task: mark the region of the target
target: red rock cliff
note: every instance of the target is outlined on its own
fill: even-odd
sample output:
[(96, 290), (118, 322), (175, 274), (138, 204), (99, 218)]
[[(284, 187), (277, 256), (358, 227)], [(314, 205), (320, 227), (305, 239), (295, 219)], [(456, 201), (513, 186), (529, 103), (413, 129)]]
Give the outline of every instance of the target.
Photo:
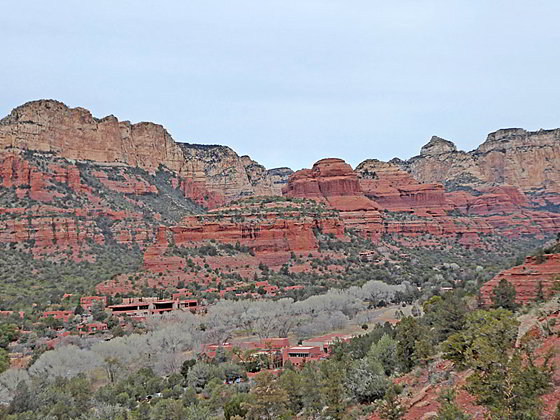
[[(69, 159), (84, 160), (113, 163), (118, 162), (140, 167), (152, 172), (157, 170), (163, 164), (191, 184), (196, 184), (198, 189), (208, 191), (208, 195), (223, 197), (223, 202), (249, 195), (279, 195), (279, 188), (273, 184), (265, 168), (247, 157), (240, 158), (230, 147), (196, 145), (176, 143), (162, 125), (145, 122), (133, 124), (127, 121), (120, 122), (112, 115), (100, 119), (94, 118), (88, 110), (81, 108), (70, 108), (60, 102), (51, 100), (40, 100), (27, 103), (15, 109), (6, 117), (0, 121), (0, 153), (4, 150), (30, 150), (53, 153), (57, 156)], [(211, 202), (213, 206), (221, 203)]]
[(539, 281), (542, 285), (545, 299), (550, 296), (552, 288), (555, 282), (560, 281), (560, 254), (549, 254), (542, 256), (542, 263), (535, 257), (527, 257), (523, 264), (501, 272), (492, 279), (482, 286), (480, 291), (484, 304), (491, 305), (492, 290), (504, 279), (511, 283), (516, 288), (516, 303), (523, 304), (536, 301), (537, 293)]

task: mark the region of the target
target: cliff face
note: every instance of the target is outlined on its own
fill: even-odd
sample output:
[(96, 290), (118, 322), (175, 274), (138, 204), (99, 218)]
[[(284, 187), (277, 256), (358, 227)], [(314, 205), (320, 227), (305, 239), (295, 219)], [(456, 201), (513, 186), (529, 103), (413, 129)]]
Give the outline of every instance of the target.
[(418, 182), (407, 173), (396, 165), (390, 163), (382, 162), (374, 159), (370, 159), (361, 163), (355, 170), (360, 178), (359, 182), (366, 196), (377, 202), (383, 208), (394, 211), (422, 207), (444, 207), (445, 203), (444, 194), (444, 187), (440, 184), (423, 184)]
[(483, 285), (480, 291), (483, 302), (487, 305), (492, 304), (492, 292), (502, 279), (506, 280), (514, 286), (516, 290), (516, 302), (520, 304), (525, 304), (533, 302), (537, 299), (539, 284), (541, 285), (544, 299), (548, 299), (553, 294), (552, 289), (560, 273), (560, 254), (545, 254), (540, 262), (537, 257), (527, 257), (523, 264), (501, 272), (492, 279)]
[(273, 185), (274, 191), (276, 195), (282, 195), (282, 188), (286, 186), (289, 178), (294, 172), (292, 169), (285, 167), (279, 168), (274, 168), (267, 171), (269, 177)]
[(326, 204), (335, 209), (340, 211), (340, 215), (346, 226), (357, 230), (367, 237), (375, 240), (379, 239), (382, 228), (382, 219), (376, 203), (365, 196), (356, 173), (352, 170), (351, 166), (345, 163), (342, 159), (328, 158), (316, 162), (311, 169), (300, 170), (291, 175), (286, 186), (282, 191), (285, 197), (304, 198), (309, 198)]
[[(284, 195), (289, 198), (305, 198), (314, 200), (338, 211), (344, 227), (355, 229), (370, 239), (379, 240), (383, 234), (410, 236), (433, 235), (458, 238), (463, 244), (476, 245), (480, 235), (495, 233), (511, 236), (553, 234), (560, 226), (560, 213), (543, 211), (542, 206), (556, 211), (560, 203), (560, 130), (529, 132), (519, 129), (500, 130), (489, 135), (487, 141), (473, 152), (459, 152), (452, 142), (436, 137), (423, 147), (420, 154), (406, 162), (397, 160), (387, 163), (371, 159), (363, 162), (354, 170), (341, 159), (330, 158), (317, 161), (312, 168), (293, 172), (288, 167), (268, 170), (247, 156), (239, 156), (229, 147), (176, 143), (162, 126), (156, 124), (120, 122), (112, 115), (99, 120), (82, 108), (69, 108), (60, 101), (42, 100), (21, 105), (0, 121), (0, 181), (6, 190), (3, 223), (0, 235), (8, 243), (25, 236), (29, 242), (46, 243), (35, 234), (54, 223), (53, 233), (77, 230), (100, 242), (115, 238), (117, 242), (144, 242), (152, 238), (155, 224), (175, 225), (185, 215), (200, 212), (200, 206), (213, 209), (246, 197)], [(241, 236), (243, 227), (224, 217), (198, 226), (193, 219), (183, 226), (196, 226), (184, 230), (193, 234), (202, 228), (206, 240)], [(301, 247), (294, 242), (300, 239), (297, 233), (287, 242), (275, 233), (270, 233), (267, 242), (251, 244), (252, 249), (297, 249), (314, 248), (307, 239)], [(144, 220), (129, 225), (121, 221), (113, 223), (110, 233), (95, 221), (83, 227), (81, 218), (94, 218), (99, 213), (115, 220)], [(72, 209), (87, 211), (74, 222), (44, 222), (47, 218), (72, 213)], [(270, 225), (270, 232), (291, 232), (285, 238), (297, 231), (298, 221)], [(27, 217), (45, 220), (22, 222), (14, 209), (21, 209)], [(314, 223), (302, 222), (307, 236)], [(52, 242), (64, 242), (61, 236)], [(285, 244), (272, 244), (275, 239)]]
[(0, 157), (0, 245), (6, 243), (20, 246), (36, 257), (48, 255), (59, 256), (67, 252), (71, 253), (74, 260), (89, 259), (94, 253), (91, 249), (91, 243), (110, 245), (119, 244), (127, 246), (137, 245), (141, 248), (153, 239), (154, 227), (161, 223), (169, 225), (177, 222), (186, 214), (201, 213), (202, 209), (182, 194), (172, 173), (159, 170), (152, 175), (143, 170), (125, 165), (113, 165), (90, 163), (72, 163), (67, 160), (35, 152), (4, 152)]
[[(437, 183), (421, 183), (394, 163), (388, 163), (371, 159), (363, 162), (353, 171), (342, 159), (323, 159), (314, 164), (312, 169), (306, 169), (295, 172), (282, 192), (288, 197), (309, 198), (326, 204), (340, 211), (340, 216), (346, 228), (355, 229), (365, 237), (378, 241), (383, 234), (399, 237), (411, 238), (431, 235), (440, 238), (454, 238), (460, 243), (467, 246), (480, 246), (481, 236), (496, 235), (514, 237), (555, 233), (560, 227), (560, 214), (543, 210), (527, 199), (527, 195), (514, 186), (484, 186), (445, 193), (444, 185)], [(428, 156), (451, 152), (455, 149), (449, 142), (435, 137), (422, 151)]]
[[(132, 125), (129, 121), (119, 122), (113, 115), (100, 119), (94, 118), (88, 110), (81, 108), (70, 108), (60, 102), (51, 100), (40, 100), (27, 103), (15, 109), (6, 117), (0, 121), (0, 153), (4, 150), (30, 150), (49, 153), (68, 159), (109, 163), (120, 163), (141, 168), (153, 173), (162, 165), (175, 172), (188, 186), (185, 191), (195, 190), (200, 194), (192, 197), (200, 204), (216, 206), (240, 197), (252, 195), (278, 195), (279, 188), (275, 187), (265, 168), (247, 157), (239, 157), (231, 148), (223, 146), (206, 146), (176, 143), (162, 125), (144, 122)], [(208, 203), (204, 203), (204, 197), (212, 198)]]
[[(186, 263), (185, 259), (175, 255), (169, 255), (171, 243), (174, 249), (186, 249), (210, 243), (231, 244), (251, 250), (251, 254), (223, 260), (215, 260), (221, 269), (225, 264), (247, 274), (247, 268), (252, 267), (251, 276), (260, 262), (266, 262), (274, 266), (280, 266), (289, 260), (292, 252), (306, 253), (318, 251), (319, 246), (315, 232), (332, 235), (340, 239), (344, 239), (344, 226), (337, 213), (325, 205), (309, 200), (297, 200), (270, 197), (241, 200), (229, 206), (215, 209), (203, 215), (184, 217), (177, 226), (168, 227), (160, 226), (154, 243), (146, 249), (144, 256), (144, 269), (153, 272), (170, 271), (173, 278), (184, 277), (182, 270)], [(186, 276), (184, 281), (190, 281)]]
[(513, 186), (530, 195), (541, 205), (558, 205), (560, 192), (560, 129), (530, 132), (519, 128), (502, 129), (488, 135), (487, 140), (476, 149), (470, 152), (458, 151), (453, 143), (434, 136), (430, 142), (421, 149), (421, 154), (406, 161), (396, 159), (392, 162), (400, 166), (420, 182), (431, 183), (435, 182), (444, 184), (448, 190), (497, 186)]

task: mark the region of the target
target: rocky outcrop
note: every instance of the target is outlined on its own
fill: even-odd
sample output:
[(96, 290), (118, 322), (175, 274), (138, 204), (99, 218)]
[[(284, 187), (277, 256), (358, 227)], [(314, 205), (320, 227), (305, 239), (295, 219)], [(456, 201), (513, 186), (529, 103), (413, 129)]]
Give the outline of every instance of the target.
[(273, 188), (276, 195), (282, 195), (282, 188), (286, 186), (289, 178), (294, 172), (292, 169), (285, 167), (279, 168), (274, 168), (267, 171), (269, 177), (273, 185)]
[(366, 237), (377, 240), (380, 236), (382, 231), (382, 219), (378, 210), (379, 206), (373, 201), (367, 198), (362, 189), (357, 174), (342, 159), (332, 158), (320, 160), (314, 164), (311, 170), (305, 169), (295, 172), (289, 179), (286, 187), (282, 191), (285, 197), (308, 198), (313, 199), (327, 204), (331, 207), (340, 211), (340, 215), (346, 226), (358, 230)]
[(179, 270), (184, 264), (184, 260), (173, 256), (164, 256), (171, 243), (176, 247), (186, 247), (199, 246), (209, 241), (213, 241), (246, 247), (259, 258), (273, 254), (283, 254), (289, 256), (291, 252), (309, 252), (318, 250), (317, 233), (329, 234), (340, 239), (344, 239), (344, 225), (337, 213), (320, 204), (310, 201), (294, 202), (290, 200), (261, 198), (238, 202), (232, 206), (215, 209), (204, 215), (185, 217), (179, 225), (167, 228), (160, 226), (155, 244), (148, 248), (144, 256), (144, 267), (152, 271)]
[[(518, 188), (508, 185), (474, 188), (446, 193), (442, 184), (430, 184), (420, 183), (394, 163), (387, 163), (372, 159), (364, 161), (353, 172), (350, 166), (340, 159), (323, 159), (315, 164), (312, 169), (306, 169), (295, 172), (289, 179), (288, 184), (283, 190), (284, 196), (309, 198), (326, 204), (340, 211), (340, 216), (346, 227), (359, 231), (366, 237), (377, 240), (384, 234), (408, 237), (427, 235), (443, 238), (456, 238), (458, 242), (466, 246), (480, 246), (481, 236), (495, 234), (513, 237), (528, 235), (542, 235), (556, 232), (560, 227), (560, 214), (533, 209), (526, 196)], [(446, 140), (432, 139), (431, 146), (425, 149), (424, 154), (448, 153), (454, 149)]]
[(527, 257), (523, 264), (501, 272), (492, 279), (483, 285), (480, 291), (484, 304), (489, 305), (492, 303), (492, 291), (499, 283), (503, 278), (514, 286), (516, 290), (516, 302), (520, 304), (524, 304), (536, 301), (538, 288), (540, 283), (543, 291), (543, 295), (545, 299), (551, 296), (553, 285), (559, 280), (560, 274), (560, 254), (546, 254), (539, 257)]
[(382, 162), (374, 159), (370, 159), (363, 162), (355, 168), (359, 178), (359, 183), (366, 196), (375, 201), (381, 208), (391, 210), (389, 211), (407, 210), (419, 208), (445, 208), (444, 188), (442, 184), (421, 184), (396, 165), (390, 163)]
[[(120, 163), (145, 169), (153, 173), (162, 165), (173, 171), (188, 184), (195, 184), (199, 190), (207, 190), (214, 199), (208, 203), (215, 206), (247, 195), (273, 195), (279, 193), (278, 188), (274, 186), (265, 168), (245, 156), (240, 158), (231, 148), (223, 146), (208, 146), (176, 143), (162, 125), (145, 122), (133, 124), (127, 121), (119, 122), (113, 115), (100, 119), (94, 118), (88, 110), (81, 108), (70, 108), (60, 102), (51, 100), (40, 100), (27, 103), (13, 110), (10, 115), (0, 121), (0, 153), (4, 150), (30, 150), (49, 153), (68, 159), (109, 163)], [(215, 197), (222, 197), (223, 202), (218, 203)]]
[(75, 164), (70, 161), (41, 153), (12, 151), (0, 154), (0, 243), (7, 243), (38, 258), (45, 256), (56, 259), (68, 255), (77, 261), (91, 257), (90, 244), (121, 244), (125, 246), (137, 245), (143, 247), (152, 241), (154, 226), (163, 222), (167, 223), (186, 214), (199, 213), (201, 209), (189, 200), (182, 197), (178, 185), (161, 173), (155, 176), (126, 165), (98, 165), (89, 163)]
[(282, 191), (284, 196), (289, 197), (310, 198), (327, 203), (334, 208), (343, 211), (377, 210), (378, 206), (372, 201), (366, 198), (361, 188), (357, 175), (348, 164), (341, 159), (335, 158), (327, 158), (319, 161), (314, 164), (311, 170), (305, 169), (296, 172), (289, 178), (287, 186)]
[(536, 131), (532, 132), (517, 128), (512, 129), (502, 129), (488, 135), (487, 140), (476, 149), (468, 153), (457, 150), (454, 143), (435, 137), (423, 147), (420, 154), (407, 161), (394, 160), (393, 162), (408, 172), (417, 180), (428, 183), (436, 182), (444, 184), (448, 190), (464, 189), (466, 187), (478, 189), (482, 187), (497, 186), (513, 186), (524, 192), (553, 204), (560, 193), (560, 129)]
[(174, 243), (180, 245), (214, 239), (221, 242), (245, 245), (257, 253), (285, 251), (308, 251), (317, 249), (317, 244), (314, 229), (327, 234), (332, 234), (341, 239), (344, 235), (344, 227), (337, 214), (322, 205), (318, 205), (312, 202), (302, 202), (294, 203), (277, 199), (269, 201), (265, 198), (257, 201), (241, 202), (232, 207), (226, 207), (213, 210), (203, 216), (189, 216), (183, 219), (180, 225), (171, 228)]
[(457, 148), (453, 142), (446, 140), (437, 136), (433, 136), (429, 142), (421, 148), (420, 154), (423, 156), (436, 156), (442, 154), (456, 152)]

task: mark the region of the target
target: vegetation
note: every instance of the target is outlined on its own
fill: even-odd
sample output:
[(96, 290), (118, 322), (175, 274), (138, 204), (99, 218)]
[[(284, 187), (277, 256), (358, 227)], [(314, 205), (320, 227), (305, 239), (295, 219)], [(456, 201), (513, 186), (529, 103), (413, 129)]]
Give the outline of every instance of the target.
[(88, 295), (93, 293), (96, 284), (110, 279), (119, 274), (140, 271), (142, 264), (142, 253), (138, 247), (128, 247), (119, 245), (105, 246), (90, 243), (89, 248), (96, 256), (95, 261), (88, 261), (74, 262), (70, 257), (60, 260), (36, 259), (30, 254), (15, 250), (8, 246), (0, 246), (0, 264), (3, 268), (0, 272), (0, 282), (3, 286), (3, 291), (0, 297), (0, 308), (4, 310), (30, 309), (32, 303), (38, 304), (37, 310), (53, 304), (59, 304), (63, 295), (67, 293)]
[[(491, 296), (492, 303), (495, 308), (502, 308), (514, 311), (517, 309), (517, 305), (515, 301), (516, 297), (516, 291), (514, 286), (505, 279), (501, 279), (498, 285), (492, 289), (492, 298)], [(541, 286), (541, 294), (542, 292), (542, 284)]]

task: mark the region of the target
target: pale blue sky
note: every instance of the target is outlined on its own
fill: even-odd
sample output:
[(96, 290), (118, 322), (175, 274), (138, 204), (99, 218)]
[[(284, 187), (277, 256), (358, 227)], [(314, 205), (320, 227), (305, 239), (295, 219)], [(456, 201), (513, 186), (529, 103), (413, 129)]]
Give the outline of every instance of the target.
[(1, 58), (0, 63), (0, 114), (4, 116), (14, 107), (32, 99), (51, 98), (90, 109), (97, 118), (110, 114), (135, 122), (152, 121), (163, 124), (177, 141), (229, 145), (240, 154), (247, 154), (268, 167), (289, 166), (296, 170), (324, 157), (342, 157), (354, 166), (366, 158), (413, 157), (433, 134), (452, 140), (462, 149), (471, 150), (484, 140), (487, 133), (503, 127), (523, 127), (531, 130), (560, 127), (560, 1), (426, 0), (277, 0), (91, 1), (3, 1), (0, 19)]

